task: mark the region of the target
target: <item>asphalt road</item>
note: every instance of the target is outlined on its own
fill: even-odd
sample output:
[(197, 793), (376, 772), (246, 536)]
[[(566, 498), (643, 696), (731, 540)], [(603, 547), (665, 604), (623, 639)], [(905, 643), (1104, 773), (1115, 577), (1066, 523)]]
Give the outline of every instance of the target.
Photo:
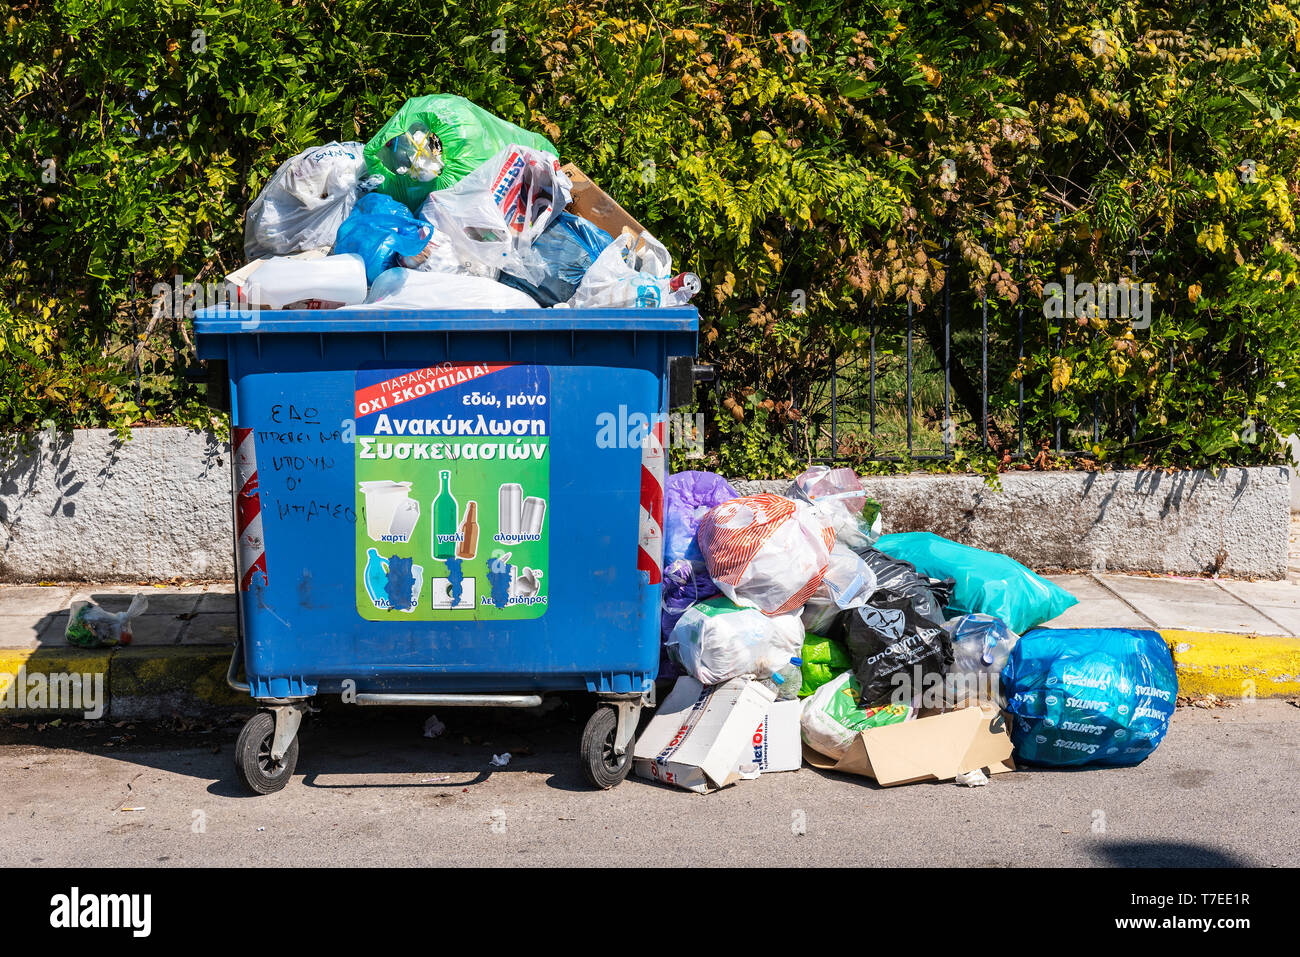
[[(268, 797), (245, 797), (234, 775), (231, 756), (237, 726), (181, 731), (136, 727), (26, 729), (0, 724), (0, 775), (6, 800), (0, 815), (0, 864), (5, 866), (224, 865), (743, 865), (748, 864), (839, 865), (1296, 866), (1300, 856), (1300, 709), (1279, 700), (1206, 710), (1181, 707), (1159, 752), (1137, 768), (1064, 772), (1033, 770), (997, 776), (983, 789), (924, 783), (883, 790), (864, 780), (811, 770), (768, 775), (704, 796), (632, 779), (610, 792), (591, 792), (582, 781), (575, 753), (581, 715), (562, 710), (537, 721), (518, 714), (442, 711), (450, 730), (436, 741), (422, 738), (424, 711), (329, 711), (306, 720), (297, 775), (284, 791)], [(515, 755), (504, 770), (488, 766), (493, 752)]]

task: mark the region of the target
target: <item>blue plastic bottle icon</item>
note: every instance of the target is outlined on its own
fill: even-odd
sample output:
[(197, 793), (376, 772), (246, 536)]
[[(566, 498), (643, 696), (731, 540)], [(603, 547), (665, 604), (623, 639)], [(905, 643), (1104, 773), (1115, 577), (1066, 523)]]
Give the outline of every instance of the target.
[(367, 561), (364, 571), (364, 582), (369, 597), (377, 608), (389, 608), (389, 600), (387, 594), (388, 572), (387, 564), (375, 548), (369, 548), (367, 554)]

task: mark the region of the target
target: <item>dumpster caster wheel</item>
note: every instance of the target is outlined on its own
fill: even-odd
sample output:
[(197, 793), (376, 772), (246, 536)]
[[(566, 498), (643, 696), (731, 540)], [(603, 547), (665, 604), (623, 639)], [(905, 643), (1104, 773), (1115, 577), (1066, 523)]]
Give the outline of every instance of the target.
[(623, 756), (616, 755), (614, 751), (618, 714), (616, 707), (600, 706), (588, 721), (581, 736), (580, 755), (584, 776), (589, 783), (600, 789), (609, 789), (619, 784), (627, 777), (632, 765), (633, 743), (629, 743)]
[(296, 736), (288, 746), (282, 759), (276, 762), (271, 756), (275, 727), (275, 716), (271, 711), (260, 711), (246, 722), (237, 739), (235, 751), (235, 761), (237, 772), (241, 781), (250, 792), (262, 795), (273, 793), (283, 788), (289, 781), (295, 768), (300, 744)]

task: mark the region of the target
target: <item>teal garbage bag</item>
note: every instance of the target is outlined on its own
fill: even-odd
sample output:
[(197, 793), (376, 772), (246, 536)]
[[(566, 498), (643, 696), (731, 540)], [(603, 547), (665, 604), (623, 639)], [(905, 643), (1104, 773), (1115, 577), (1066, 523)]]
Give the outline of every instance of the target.
[(1138, 764), (1153, 752), (1164, 737), (1176, 705), (1177, 677), (1169, 647), (1156, 631), (1137, 629), (1041, 629), (1024, 634), (1014, 648), (1000, 678), (1011, 718), (1011, 737), (1018, 757), (1029, 763), (1053, 766), (1125, 766)]
[(1021, 634), (1055, 617), (1077, 603), (1076, 598), (1008, 556), (967, 546), (928, 532), (883, 535), (874, 546), (891, 557), (908, 561), (923, 575), (938, 579), (953, 578), (956, 583), (952, 597), (946, 607), (951, 616), (981, 613), (997, 616), (1014, 632)]

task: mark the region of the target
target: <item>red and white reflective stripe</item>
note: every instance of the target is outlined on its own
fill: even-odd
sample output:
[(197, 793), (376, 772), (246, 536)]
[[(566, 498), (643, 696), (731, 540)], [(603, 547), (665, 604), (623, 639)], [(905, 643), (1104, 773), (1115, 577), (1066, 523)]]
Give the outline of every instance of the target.
[(666, 423), (660, 419), (653, 425), (642, 443), (640, 506), (640, 532), (637, 567), (648, 574), (648, 584), (661, 583), (663, 558), (663, 520), (666, 455), (664, 444)]
[(255, 447), (251, 428), (234, 428), (234, 459), (237, 559), (239, 570), (239, 588), (244, 591), (250, 590), (255, 573), (261, 573), (263, 586), (268, 583), (258, 481)]

